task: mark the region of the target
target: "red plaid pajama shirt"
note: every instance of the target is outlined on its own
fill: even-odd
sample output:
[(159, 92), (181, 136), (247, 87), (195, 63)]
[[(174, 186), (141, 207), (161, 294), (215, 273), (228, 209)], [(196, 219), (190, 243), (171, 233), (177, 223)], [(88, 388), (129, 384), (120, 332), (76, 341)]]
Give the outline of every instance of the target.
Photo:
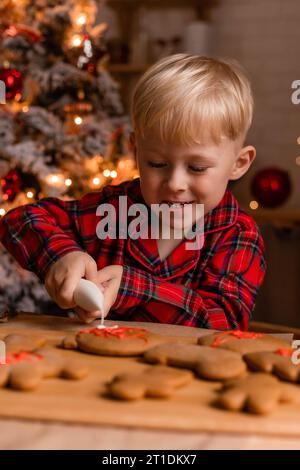
[(147, 322), (156, 322), (217, 329), (247, 329), (254, 307), (258, 290), (263, 281), (266, 267), (263, 240), (253, 219), (240, 209), (234, 196), (227, 190), (219, 204), (204, 217), (204, 243), (201, 249), (186, 250), (184, 239), (164, 261), (160, 261), (156, 239), (111, 239), (99, 240), (96, 233), (96, 227), (101, 218), (95, 214), (99, 204), (110, 203), (118, 210), (119, 196), (127, 196), (127, 204), (144, 203), (141, 193), (139, 178), (116, 186), (107, 186), (100, 192), (88, 193), (79, 200), (63, 201), (56, 198), (43, 198), (35, 204), (24, 205), (10, 211), (0, 222), (0, 240), (22, 267), (35, 273), (43, 281), (50, 266), (63, 255), (75, 251), (85, 251), (96, 260), (98, 269), (114, 264), (123, 266), (123, 274), (117, 298), (107, 318)]

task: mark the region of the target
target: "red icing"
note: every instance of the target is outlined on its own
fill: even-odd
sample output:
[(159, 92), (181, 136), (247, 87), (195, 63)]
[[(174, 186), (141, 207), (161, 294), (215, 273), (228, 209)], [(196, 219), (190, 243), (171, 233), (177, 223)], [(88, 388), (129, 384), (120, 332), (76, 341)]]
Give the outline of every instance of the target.
[(94, 334), (97, 336), (108, 338), (113, 337), (117, 338), (121, 340), (130, 339), (140, 339), (146, 342), (148, 341), (147, 336), (147, 330), (139, 328), (125, 327), (111, 328), (99, 328), (85, 329), (78, 332), (81, 333), (87, 333)]
[(215, 337), (213, 343), (212, 341), (211, 347), (217, 347), (224, 343), (228, 342), (231, 338), (232, 337), (236, 338), (237, 339), (254, 339), (262, 337), (263, 335), (262, 333), (248, 332), (243, 331), (239, 330), (234, 330), (232, 331), (226, 331), (219, 334)]
[(275, 351), (275, 354), (282, 356), (288, 357), (292, 355), (293, 351), (293, 350), (286, 348), (280, 348)]
[(9, 354), (6, 356), (6, 360), (5, 364), (14, 364), (20, 362), (37, 362), (37, 361), (42, 359), (42, 356), (38, 354), (24, 351), (21, 351), (21, 352)]

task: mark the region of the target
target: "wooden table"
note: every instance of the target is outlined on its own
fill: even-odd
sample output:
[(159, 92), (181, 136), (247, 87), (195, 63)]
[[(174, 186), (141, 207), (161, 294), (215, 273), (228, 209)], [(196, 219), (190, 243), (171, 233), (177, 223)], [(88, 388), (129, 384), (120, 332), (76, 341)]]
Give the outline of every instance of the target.
[[(30, 412), (24, 419), (12, 417), (0, 418), (1, 431), (0, 438), (0, 449), (123, 449), (129, 450), (134, 449), (242, 449), (300, 449), (300, 434), (292, 436), (262, 435), (258, 432), (239, 433), (219, 431), (210, 431), (159, 429), (147, 429), (141, 425), (135, 427), (116, 424), (112, 425), (106, 424), (99, 425), (90, 423), (80, 424), (73, 422), (65, 422), (31, 419)], [(8, 322), (0, 324), (0, 331), (7, 333), (7, 328), (11, 330), (25, 333), (34, 328), (37, 332), (52, 331), (53, 337), (66, 331), (76, 331), (83, 326), (64, 318), (45, 316), (30, 316), (21, 314)], [(137, 324), (164, 335), (186, 338), (188, 342), (201, 335), (210, 331), (198, 329), (171, 325), (149, 324)], [(127, 323), (132, 326), (136, 323)]]

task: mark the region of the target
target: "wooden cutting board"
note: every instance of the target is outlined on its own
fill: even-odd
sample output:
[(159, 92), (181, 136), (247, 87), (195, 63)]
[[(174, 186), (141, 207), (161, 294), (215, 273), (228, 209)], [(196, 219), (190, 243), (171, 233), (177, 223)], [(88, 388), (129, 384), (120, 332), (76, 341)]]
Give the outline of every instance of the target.
[[(210, 404), (216, 395), (217, 384), (196, 379), (186, 387), (181, 389), (170, 399), (148, 399), (132, 402), (125, 402), (113, 400), (106, 396), (106, 384), (116, 374), (126, 371), (139, 371), (149, 366), (138, 359), (101, 357), (70, 351), (61, 351), (67, 357), (79, 357), (88, 363), (90, 371), (88, 377), (81, 381), (70, 381), (59, 379), (46, 379), (37, 390), (32, 392), (22, 392), (5, 389), (0, 389), (0, 416), (10, 418), (81, 423), (92, 424), (175, 430), (226, 432), (300, 436), (300, 386), (298, 403), (281, 405), (274, 413), (266, 417), (230, 412), (214, 408)], [(5, 323), (0, 323), (0, 339), (12, 332), (47, 337), (52, 344), (60, 342), (67, 332), (80, 330), (82, 326), (68, 318), (34, 315), (20, 315)], [(206, 330), (170, 325), (118, 322), (119, 325), (141, 326), (165, 336), (167, 341), (180, 340), (195, 343), (197, 337), (211, 332)]]

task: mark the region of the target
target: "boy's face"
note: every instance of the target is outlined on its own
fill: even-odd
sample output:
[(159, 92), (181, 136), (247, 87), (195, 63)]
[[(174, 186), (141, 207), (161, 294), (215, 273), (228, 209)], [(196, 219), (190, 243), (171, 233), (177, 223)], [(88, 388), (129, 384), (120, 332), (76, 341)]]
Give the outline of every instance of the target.
[(173, 143), (163, 144), (151, 135), (147, 135), (143, 138), (131, 136), (140, 174), (141, 191), (145, 201), (148, 205), (155, 204), (178, 202), (192, 204), (204, 204), (204, 213), (206, 214), (218, 205), (224, 195), (229, 180), (236, 180), (246, 173), (255, 157), (255, 150), (253, 146), (242, 147), (242, 138), (238, 141), (232, 141), (224, 137), (219, 145), (209, 141), (204, 141), (200, 144), (194, 144), (190, 146), (177, 145)]

